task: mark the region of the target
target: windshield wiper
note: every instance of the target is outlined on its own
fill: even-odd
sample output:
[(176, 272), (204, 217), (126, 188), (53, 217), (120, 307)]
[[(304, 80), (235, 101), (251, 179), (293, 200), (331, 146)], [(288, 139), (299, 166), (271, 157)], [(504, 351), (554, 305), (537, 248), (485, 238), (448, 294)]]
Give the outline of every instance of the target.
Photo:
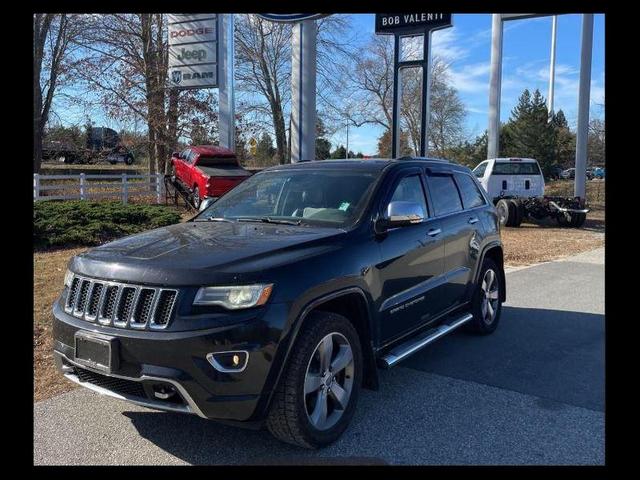
[(295, 220), (275, 219), (269, 216), (264, 216), (259, 218), (246, 217), (236, 219), (240, 222), (244, 222), (259, 221), (264, 223), (281, 224), (292, 225), (299, 226), (302, 222), (302, 220)]

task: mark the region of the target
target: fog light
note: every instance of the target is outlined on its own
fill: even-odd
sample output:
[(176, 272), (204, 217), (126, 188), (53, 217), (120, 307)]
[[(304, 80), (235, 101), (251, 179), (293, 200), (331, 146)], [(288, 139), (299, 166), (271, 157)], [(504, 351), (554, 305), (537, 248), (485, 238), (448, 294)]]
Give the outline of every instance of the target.
[(177, 393), (175, 388), (170, 385), (153, 385), (153, 389), (154, 395), (157, 399), (167, 400), (174, 396)]
[(246, 368), (249, 355), (247, 351), (228, 351), (226, 352), (221, 352), (209, 353), (206, 357), (210, 364), (217, 370), (224, 373), (241, 372)]

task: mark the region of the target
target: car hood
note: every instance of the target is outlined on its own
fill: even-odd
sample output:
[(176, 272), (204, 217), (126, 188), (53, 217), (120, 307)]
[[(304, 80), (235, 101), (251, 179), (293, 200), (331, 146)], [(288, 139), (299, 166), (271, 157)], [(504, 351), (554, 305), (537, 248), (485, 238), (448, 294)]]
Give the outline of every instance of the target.
[(337, 246), (336, 238), (347, 234), (344, 230), (335, 228), (283, 225), (240, 222), (187, 222), (157, 229), (124, 238), (92, 249), (73, 258), (70, 267), (74, 272), (88, 276), (118, 281), (172, 286), (197, 285), (223, 281), (237, 283), (248, 280), (255, 281), (268, 277), (268, 269), (334, 250)]

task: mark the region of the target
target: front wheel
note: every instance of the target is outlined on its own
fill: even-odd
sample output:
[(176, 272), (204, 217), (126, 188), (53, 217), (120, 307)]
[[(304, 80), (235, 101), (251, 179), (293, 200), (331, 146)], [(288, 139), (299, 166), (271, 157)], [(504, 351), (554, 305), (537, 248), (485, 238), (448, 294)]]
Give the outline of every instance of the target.
[(279, 440), (306, 448), (319, 448), (327, 445), (338, 439), (347, 427), (354, 413), (360, 389), (362, 373), (362, 354), (358, 334), (347, 318), (334, 313), (317, 311), (311, 313), (306, 319), (275, 393), (267, 420), (267, 428)]
[(499, 268), (494, 260), (487, 258), (483, 262), (475, 292), (472, 300), (471, 311), (473, 318), (468, 324), (471, 331), (481, 334), (488, 334), (493, 332), (497, 327), (500, 317), (502, 305), (502, 294), (503, 290), (502, 279)]

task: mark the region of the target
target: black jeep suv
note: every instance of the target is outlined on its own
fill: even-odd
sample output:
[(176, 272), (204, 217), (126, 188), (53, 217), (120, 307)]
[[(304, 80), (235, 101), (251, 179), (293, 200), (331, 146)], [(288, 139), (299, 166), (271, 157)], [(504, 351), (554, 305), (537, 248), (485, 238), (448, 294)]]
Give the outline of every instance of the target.
[(264, 425), (280, 440), (315, 449), (338, 439), (352, 418), (361, 386), (377, 389), (377, 368), (388, 368), (457, 327), (486, 335), (497, 327), (505, 294), (502, 247), (496, 210), (468, 169), (442, 160), (404, 158), (396, 160), (350, 160), (305, 162), (269, 168), (247, 179), (188, 222), (137, 234), (90, 250), (71, 259), (63, 292), (53, 307), (56, 363), (65, 377), (90, 389), (153, 408), (196, 414), (205, 418), (254, 427)]

